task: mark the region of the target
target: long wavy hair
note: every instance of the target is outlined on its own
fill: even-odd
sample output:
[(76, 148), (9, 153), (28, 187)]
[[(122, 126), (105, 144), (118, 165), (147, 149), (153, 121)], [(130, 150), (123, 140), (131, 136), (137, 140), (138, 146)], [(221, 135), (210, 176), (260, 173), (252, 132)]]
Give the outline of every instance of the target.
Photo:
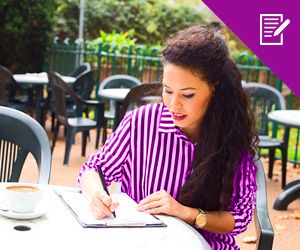
[(207, 81), (209, 85), (213, 86), (215, 90), (206, 113), (201, 123), (200, 134), (195, 150), (192, 171), (189, 178), (182, 187), (179, 197), (179, 201), (183, 204), (192, 207), (199, 207), (205, 210), (212, 211), (221, 211), (227, 209), (233, 190), (233, 181), (235, 168), (243, 152), (248, 152), (254, 157), (258, 138), (255, 131), (255, 122), (254, 117), (250, 108), (248, 97), (242, 88), (241, 79), (241, 75), (236, 65), (230, 58), (226, 43), (219, 31), (214, 32), (200, 25), (196, 25), (179, 32), (168, 40), (165, 47), (162, 52), (163, 64), (169, 63), (191, 69), (194, 74)]

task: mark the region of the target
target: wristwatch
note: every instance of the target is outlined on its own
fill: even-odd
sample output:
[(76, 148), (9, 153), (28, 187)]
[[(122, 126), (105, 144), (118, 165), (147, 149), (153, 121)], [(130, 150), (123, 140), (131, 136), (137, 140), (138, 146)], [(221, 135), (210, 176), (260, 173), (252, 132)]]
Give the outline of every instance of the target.
[(199, 213), (196, 217), (194, 223), (195, 227), (198, 228), (202, 228), (206, 225), (207, 221), (207, 216), (206, 214), (202, 209), (198, 208), (196, 209), (200, 212)]

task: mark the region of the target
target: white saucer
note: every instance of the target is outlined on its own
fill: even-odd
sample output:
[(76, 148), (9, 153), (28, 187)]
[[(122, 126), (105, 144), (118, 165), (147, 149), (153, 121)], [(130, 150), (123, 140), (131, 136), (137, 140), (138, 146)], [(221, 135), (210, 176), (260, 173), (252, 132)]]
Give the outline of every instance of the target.
[(8, 218), (14, 219), (25, 220), (38, 218), (45, 214), (45, 210), (44, 210), (37, 208), (34, 212), (28, 213), (19, 213), (8, 210), (9, 211), (0, 210), (0, 215), (4, 216)]

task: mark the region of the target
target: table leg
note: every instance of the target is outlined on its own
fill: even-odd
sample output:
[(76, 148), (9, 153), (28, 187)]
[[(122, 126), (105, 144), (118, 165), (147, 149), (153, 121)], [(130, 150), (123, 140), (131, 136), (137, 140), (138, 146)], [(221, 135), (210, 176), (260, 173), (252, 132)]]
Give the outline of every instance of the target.
[(115, 116), (113, 130), (115, 131), (118, 126), (120, 122), (119, 115), (120, 117), (120, 110), (122, 103), (123, 102), (117, 101), (115, 103)]
[(43, 89), (44, 89), (43, 85), (36, 85), (36, 103), (35, 107), (36, 111), (36, 120), (44, 127), (43, 111), (41, 105), (43, 98)]
[(286, 210), (289, 204), (298, 198), (300, 198), (300, 180), (299, 180), (291, 183), (287, 189), (279, 195), (274, 204), (273, 207), (276, 210)]
[(288, 149), (289, 135), (290, 131), (290, 127), (285, 127), (283, 142), (282, 157), (282, 188), (284, 188), (286, 184), (286, 179), (287, 163)]

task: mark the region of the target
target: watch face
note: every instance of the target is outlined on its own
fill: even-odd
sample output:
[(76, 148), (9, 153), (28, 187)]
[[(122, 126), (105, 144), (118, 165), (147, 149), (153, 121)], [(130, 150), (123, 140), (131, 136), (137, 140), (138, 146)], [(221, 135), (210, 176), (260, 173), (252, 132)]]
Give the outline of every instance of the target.
[(205, 227), (205, 225), (207, 221), (206, 215), (205, 214), (201, 214), (201, 213), (197, 216), (196, 221), (196, 225), (198, 228), (202, 228), (204, 225)]

